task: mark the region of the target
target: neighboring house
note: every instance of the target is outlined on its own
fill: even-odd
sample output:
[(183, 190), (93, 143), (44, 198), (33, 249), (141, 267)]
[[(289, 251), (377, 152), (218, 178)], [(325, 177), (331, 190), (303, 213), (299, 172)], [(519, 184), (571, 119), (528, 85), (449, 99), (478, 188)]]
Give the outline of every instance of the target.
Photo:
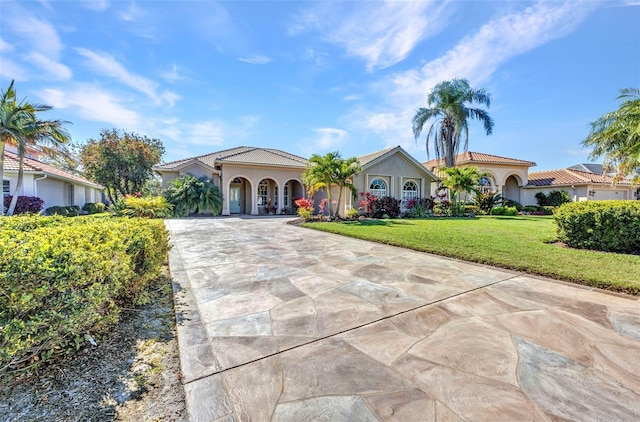
[[(198, 177), (205, 176), (221, 189), (223, 196), (222, 215), (237, 214), (246, 214), (257, 215), (266, 213), (268, 204), (277, 208), (277, 213), (294, 213), (293, 199), (306, 196), (302, 175), (308, 163), (306, 159), (280, 150), (254, 147), (238, 147), (200, 156), (157, 165), (153, 169), (161, 175), (164, 190), (170, 181), (187, 173)], [(363, 171), (355, 176), (353, 182), (359, 192), (371, 192), (378, 196), (393, 196), (405, 202), (412, 197), (429, 197), (431, 194), (430, 185), (438, 179), (399, 146), (358, 157)], [(354, 204), (349, 191), (343, 193), (342, 213), (351, 207), (357, 207), (357, 200)], [(317, 204), (326, 193), (320, 192), (315, 197)], [(334, 188), (333, 199), (337, 200), (337, 188)]]
[[(542, 192), (547, 194), (553, 190), (563, 190), (569, 193), (574, 201), (613, 199), (638, 199), (638, 190), (632, 186), (631, 180), (623, 180), (613, 185), (613, 178), (609, 175), (603, 175), (602, 165), (596, 164), (578, 164), (565, 169), (533, 172), (529, 173), (529, 167), (536, 166), (534, 162), (474, 152), (466, 152), (456, 156), (456, 167), (477, 167), (481, 172), (485, 172), (489, 175), (482, 179), (479, 188), (499, 192), (504, 198), (517, 201), (525, 205), (536, 205), (535, 193)], [(437, 171), (443, 164), (443, 160), (431, 160), (423, 164), (428, 168)]]
[(563, 190), (569, 193), (574, 201), (626, 199), (638, 199), (638, 189), (632, 185), (630, 180), (623, 180), (613, 184), (613, 177), (603, 174), (602, 166), (597, 164), (580, 164), (564, 169), (533, 172), (529, 174), (529, 184), (523, 188), (524, 204), (536, 204), (535, 194), (542, 192), (546, 194), (553, 190)]
[[(487, 173), (487, 176), (482, 178), (480, 182), (480, 188), (490, 191), (496, 191), (501, 194), (503, 198), (513, 200), (522, 203), (525, 199), (522, 192), (522, 188), (528, 184), (529, 171), (529, 167), (536, 166), (535, 162), (528, 161), (482, 153), (468, 151), (456, 156), (456, 167), (477, 167), (481, 173)], [(424, 166), (437, 174), (440, 167), (444, 166), (444, 160), (431, 160), (424, 163)]]
[[(33, 196), (41, 198), (44, 202), (44, 209), (54, 206), (60, 206), (77, 205), (81, 207), (88, 202), (102, 202), (102, 186), (81, 177), (71, 174), (31, 157), (25, 157), (23, 167), (24, 171), (22, 189), (18, 196)], [(3, 196), (15, 194), (19, 164), (18, 155), (5, 149), (4, 158)]]

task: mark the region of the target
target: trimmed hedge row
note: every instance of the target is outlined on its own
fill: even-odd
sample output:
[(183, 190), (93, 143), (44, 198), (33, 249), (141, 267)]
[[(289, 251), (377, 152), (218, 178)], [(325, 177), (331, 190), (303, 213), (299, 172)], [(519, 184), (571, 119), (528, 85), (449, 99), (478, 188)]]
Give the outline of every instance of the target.
[(621, 253), (640, 254), (640, 201), (628, 200), (607, 200), (567, 203), (556, 209), (554, 219), (557, 225), (558, 238), (570, 247)]
[(0, 333), (0, 373), (49, 359), (55, 354), (71, 352), (78, 349), (94, 336), (104, 333), (118, 321), (121, 306), (144, 302), (146, 288), (159, 274), (168, 249), (168, 234), (161, 221), (137, 219), (68, 219), (61, 217), (37, 217), (0, 218), (0, 292)]

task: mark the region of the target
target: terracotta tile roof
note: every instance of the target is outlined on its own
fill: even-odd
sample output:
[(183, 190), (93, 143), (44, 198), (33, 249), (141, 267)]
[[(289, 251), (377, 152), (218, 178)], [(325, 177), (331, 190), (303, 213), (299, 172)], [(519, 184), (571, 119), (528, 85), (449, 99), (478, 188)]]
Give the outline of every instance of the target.
[(175, 161), (154, 166), (154, 170), (173, 170), (190, 161), (194, 160), (199, 161), (211, 167), (215, 167), (221, 163), (237, 163), (304, 168), (307, 163), (307, 159), (299, 156), (275, 149), (242, 146), (215, 152), (195, 157)]
[[(614, 179), (609, 176), (571, 169), (561, 169), (559, 170), (553, 170), (533, 172), (529, 173), (528, 178), (528, 187), (552, 186), (565, 185), (605, 184), (611, 185)], [(623, 180), (617, 183), (619, 185), (631, 185), (630, 180)]]
[[(501, 164), (532, 167), (536, 165), (536, 162), (522, 160), (483, 153), (468, 151), (464, 152), (464, 153), (456, 155), (456, 160), (455, 158), (456, 165), (477, 163), (490, 164)], [(428, 168), (437, 168), (444, 165), (444, 159), (437, 160), (433, 159), (423, 163)]]
[[(103, 189), (104, 187), (79, 176), (69, 173), (50, 165), (25, 156), (23, 169), (27, 173), (40, 173), (49, 175), (57, 178), (71, 181), (99, 189)], [(14, 172), (19, 170), (19, 160), (16, 154), (5, 150), (4, 157), (4, 163), (3, 167), (5, 172), (7, 171)]]

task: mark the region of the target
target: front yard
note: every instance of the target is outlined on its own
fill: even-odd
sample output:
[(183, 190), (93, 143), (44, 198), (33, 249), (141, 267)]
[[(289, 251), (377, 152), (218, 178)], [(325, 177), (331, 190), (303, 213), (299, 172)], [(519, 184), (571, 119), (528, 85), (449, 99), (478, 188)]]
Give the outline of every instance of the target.
[(526, 216), (508, 217), (486, 216), (473, 219), (436, 219), (414, 220), (401, 219), (387, 220), (369, 220), (333, 223), (305, 223), (304, 227), (407, 248), (474, 262), (496, 266), (625, 293), (640, 295), (640, 256), (572, 249), (556, 242), (555, 225), (551, 217), (530, 217)]

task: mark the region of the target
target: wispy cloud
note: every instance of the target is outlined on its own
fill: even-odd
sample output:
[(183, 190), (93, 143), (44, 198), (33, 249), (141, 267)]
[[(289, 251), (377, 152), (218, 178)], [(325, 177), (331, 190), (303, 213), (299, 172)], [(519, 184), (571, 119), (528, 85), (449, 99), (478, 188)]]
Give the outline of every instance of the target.
[(106, 0), (82, 0), (78, 3), (89, 10), (97, 11), (101, 12), (107, 10), (109, 6), (109, 2)]
[(2, 39), (0, 37), (0, 52), (6, 52), (13, 51), (14, 49), (14, 47), (10, 44), (6, 42)]
[(431, 1), (387, 1), (383, 2), (368, 2), (364, 8), (356, 2), (334, 3), (330, 5), (321, 4), (298, 15), (288, 31), (291, 35), (310, 29), (319, 30), (325, 40), (344, 47), (348, 54), (364, 59), (368, 70), (387, 68), (405, 59), (419, 42), (440, 32), (445, 26), (449, 2)]
[(103, 122), (111, 124), (117, 127), (123, 127), (130, 128), (138, 126), (142, 120), (140, 115), (135, 111), (128, 109), (122, 105), (118, 99), (108, 92), (92, 85), (86, 84), (79, 84), (74, 86), (65, 88), (64, 91), (60, 89), (45, 89), (38, 94), (45, 102), (55, 108), (64, 109), (72, 109), (79, 114), (82, 118), (92, 121)]
[(266, 64), (272, 61), (269, 57), (258, 55), (252, 55), (254, 56), (244, 57), (238, 58), (239, 61), (245, 62), (251, 64)]
[(112, 56), (105, 53), (99, 53), (83, 48), (75, 48), (76, 52), (87, 59), (89, 64), (92, 69), (101, 74), (111, 77), (128, 86), (146, 95), (157, 103), (160, 103), (163, 97), (166, 101), (166, 97), (157, 93), (158, 84), (142, 76), (136, 74), (129, 71)]
[(20, 59), (30, 66), (34, 66), (40, 69), (41, 74), (47, 75), (56, 79), (65, 80), (71, 78), (72, 71), (60, 61), (61, 53), (65, 48), (54, 26), (47, 22), (36, 18), (32, 16), (21, 16), (20, 19), (7, 19), (8, 26), (18, 38), (19, 45), (6, 47), (7, 43), (3, 43), (3, 51), (11, 51), (4, 49), (12, 47), (13, 50), (21, 51)]
[(160, 76), (164, 79), (169, 82), (175, 82), (184, 79), (183, 76), (178, 73), (178, 67), (174, 64), (173, 64), (170, 70), (161, 73)]
[(400, 138), (402, 145), (415, 150), (410, 123), (416, 109), (423, 106), (427, 93), (439, 82), (454, 78), (466, 78), (474, 85), (484, 84), (499, 69), (501, 65), (514, 57), (528, 52), (548, 42), (565, 36), (577, 28), (596, 6), (591, 3), (560, 2), (540, 2), (523, 10), (510, 13), (487, 22), (476, 32), (464, 38), (446, 54), (418, 68), (395, 74), (384, 83), (380, 83), (375, 87), (385, 99), (385, 106), (375, 110), (362, 107), (352, 112), (351, 120), (356, 121), (359, 129), (385, 136), (389, 145), (397, 144)]
[(322, 150), (324, 151), (337, 148), (343, 144), (348, 138), (348, 133), (346, 130), (335, 128), (317, 128), (312, 130), (317, 134), (315, 138), (312, 142), (316, 150)]

